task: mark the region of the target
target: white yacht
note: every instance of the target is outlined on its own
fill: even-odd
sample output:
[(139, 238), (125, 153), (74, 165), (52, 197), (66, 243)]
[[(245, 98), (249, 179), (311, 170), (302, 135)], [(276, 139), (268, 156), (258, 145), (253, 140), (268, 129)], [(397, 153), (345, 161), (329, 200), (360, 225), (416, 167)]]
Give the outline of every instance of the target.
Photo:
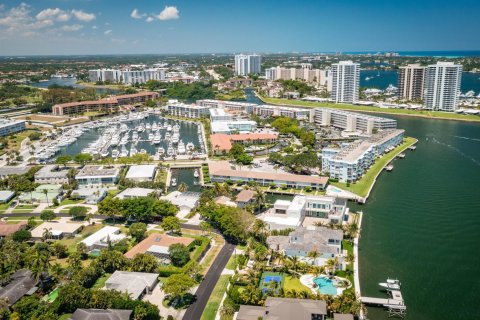
[(118, 158), (120, 153), (118, 149), (113, 149), (112, 152), (112, 157), (114, 158)]
[(124, 145), (123, 144), (121, 151), (119, 155), (119, 157), (127, 157), (128, 155), (128, 151)]
[(163, 147), (159, 147), (158, 149), (158, 153), (161, 155), (165, 154), (165, 149)]
[(379, 287), (380, 286), (386, 289), (391, 290), (400, 290), (401, 284), (399, 280), (395, 279), (390, 279), (388, 278), (385, 283), (379, 283)]
[(147, 131), (148, 130), (151, 130), (151, 124), (147, 122), (145, 127)]
[(173, 156), (174, 154), (174, 150), (172, 146), (173, 145), (169, 145), (167, 149), (167, 155), (169, 156)]
[(174, 187), (177, 185), (177, 179), (176, 178), (172, 178), (171, 181), (171, 186)]
[(100, 154), (102, 157), (106, 157), (110, 154), (109, 153), (108, 149), (105, 150), (100, 153)]
[(159, 131), (157, 131), (154, 136), (153, 141), (154, 144), (159, 144), (161, 141), (161, 136)]
[(186, 146), (186, 149), (189, 151), (193, 151), (195, 148), (194, 144), (192, 142), (188, 142)]
[(138, 139), (138, 135), (137, 131), (134, 131), (132, 135), (132, 140), (137, 140)]
[(148, 137), (148, 141), (153, 141), (154, 139), (154, 134), (153, 133), (149, 133)]
[(170, 133), (168, 131), (165, 135), (165, 140), (169, 140), (171, 137)]
[(184, 145), (183, 141), (180, 140), (178, 144), (178, 154), (185, 154), (186, 152), (185, 143)]
[(152, 131), (157, 131), (158, 129), (157, 122), (153, 122), (152, 127), (151, 126)]
[(169, 132), (172, 131), (172, 126), (169, 124), (167, 127), (167, 131)]
[(199, 171), (200, 170), (196, 169), (194, 171), (194, 177), (197, 178), (199, 177)]
[(174, 134), (172, 137), (172, 143), (173, 143), (175, 144), (179, 142), (179, 136), (178, 134)]

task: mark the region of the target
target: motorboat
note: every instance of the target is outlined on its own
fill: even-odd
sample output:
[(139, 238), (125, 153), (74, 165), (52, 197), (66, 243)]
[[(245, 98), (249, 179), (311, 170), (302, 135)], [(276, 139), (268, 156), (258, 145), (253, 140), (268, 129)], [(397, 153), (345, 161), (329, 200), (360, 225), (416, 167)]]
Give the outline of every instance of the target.
[(130, 153), (128, 154), (131, 156), (135, 156), (133, 155), (137, 154), (137, 150), (133, 145), (130, 149)]
[(173, 145), (169, 145), (167, 149), (167, 155), (169, 156), (173, 156), (174, 154), (174, 150), (172, 146)]
[(161, 136), (159, 132), (157, 131), (154, 136), (153, 141), (154, 144), (159, 144), (161, 141)]
[(139, 153), (142, 154), (147, 154), (147, 151), (144, 149), (140, 149)]
[(391, 290), (400, 290), (401, 284), (399, 280), (395, 279), (389, 279), (389, 278), (383, 283), (379, 283), (379, 287), (380, 286), (386, 289)]
[(185, 143), (184, 145), (183, 141), (180, 140), (178, 144), (178, 154), (185, 154), (186, 152)]
[(110, 154), (109, 153), (108, 149), (105, 150), (100, 153), (100, 154), (102, 157), (106, 157)]
[(148, 141), (153, 141), (154, 139), (154, 134), (153, 133), (149, 133), (148, 137)]
[(186, 149), (189, 151), (193, 151), (195, 149), (195, 145), (191, 142), (188, 142), (186, 146)]
[(167, 129), (168, 132), (172, 131), (172, 127), (173, 126), (169, 125), (168, 124)]
[(194, 177), (197, 178), (199, 177), (199, 173), (198, 169), (195, 169), (194, 172)]
[(165, 154), (165, 149), (163, 147), (159, 147), (158, 149), (158, 153), (161, 155)]
[(158, 127), (157, 122), (153, 122), (152, 127), (151, 126), (152, 131), (157, 131), (158, 129)]
[(176, 178), (172, 178), (171, 181), (171, 186), (173, 187), (177, 186), (177, 179)]
[(127, 157), (128, 155), (128, 150), (124, 147), (126, 146), (122, 146), (121, 153), (120, 151), (119, 157)]
[(151, 124), (150, 123), (146, 123), (146, 127), (145, 125), (146, 130), (151, 130)]

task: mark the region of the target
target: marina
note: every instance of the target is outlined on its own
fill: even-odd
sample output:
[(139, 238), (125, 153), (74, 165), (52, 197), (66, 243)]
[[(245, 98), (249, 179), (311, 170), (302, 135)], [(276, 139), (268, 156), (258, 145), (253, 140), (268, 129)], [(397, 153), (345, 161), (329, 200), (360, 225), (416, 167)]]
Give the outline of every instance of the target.
[(153, 156), (154, 160), (167, 159), (196, 159), (205, 157), (205, 146), (202, 137), (202, 127), (196, 123), (165, 118), (153, 112), (138, 112), (86, 123), (66, 129), (62, 132), (54, 132), (58, 137), (45, 143), (36, 150), (35, 157), (39, 162), (48, 162), (52, 157), (60, 155), (74, 155), (80, 153), (86, 153), (96, 157), (111, 157), (115, 159), (122, 157), (133, 156), (137, 154), (147, 154)]

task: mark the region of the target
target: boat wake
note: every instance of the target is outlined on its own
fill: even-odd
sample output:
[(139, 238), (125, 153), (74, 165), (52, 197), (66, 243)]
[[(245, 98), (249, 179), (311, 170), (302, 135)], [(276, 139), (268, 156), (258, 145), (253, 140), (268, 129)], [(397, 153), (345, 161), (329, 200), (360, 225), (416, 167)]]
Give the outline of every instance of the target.
[(456, 138), (467, 140), (475, 141), (480, 142), (480, 139), (466, 137), (458, 136), (453, 136)]
[[(436, 143), (447, 147), (451, 149), (459, 154), (463, 157), (469, 160), (470, 160), (478, 166), (480, 166), (480, 162), (474, 158), (466, 154), (457, 148), (451, 145), (440, 141), (433, 137), (432, 140)], [(472, 139), (474, 138), (470, 138), (468, 139)], [(476, 140), (478, 139), (473, 139)]]

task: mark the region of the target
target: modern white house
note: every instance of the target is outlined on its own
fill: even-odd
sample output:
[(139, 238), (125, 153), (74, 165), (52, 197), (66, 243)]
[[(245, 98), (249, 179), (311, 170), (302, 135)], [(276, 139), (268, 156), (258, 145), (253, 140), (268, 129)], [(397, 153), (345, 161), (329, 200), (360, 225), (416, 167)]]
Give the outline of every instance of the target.
[(156, 166), (154, 165), (131, 165), (125, 177), (125, 179), (137, 182), (152, 181), (155, 177), (156, 170)]
[(133, 300), (140, 299), (145, 294), (151, 293), (157, 284), (158, 282), (158, 273), (131, 272), (125, 271), (120, 271), (116, 270), (105, 283), (105, 288), (111, 290), (115, 290), (127, 293)]
[[(308, 228), (302, 227), (298, 227), (287, 236), (269, 236), (267, 239), (267, 243), (270, 249), (282, 252), (289, 257), (295, 256), (304, 261), (308, 261), (316, 265), (324, 265), (327, 260), (333, 258), (342, 256), (342, 249), (343, 231), (322, 227), (317, 227), (313, 226)], [(314, 259), (308, 257), (309, 253), (315, 251), (320, 255)]]
[(306, 217), (322, 219), (326, 222), (334, 224), (339, 224), (348, 219), (349, 210), (346, 200), (341, 198), (326, 196), (314, 196), (296, 195), (291, 201), (287, 200), (278, 200), (274, 203), (273, 210), (273, 214), (269, 214), (263, 215), (261, 219), (268, 224), (270, 230), (291, 228), (301, 226)]

